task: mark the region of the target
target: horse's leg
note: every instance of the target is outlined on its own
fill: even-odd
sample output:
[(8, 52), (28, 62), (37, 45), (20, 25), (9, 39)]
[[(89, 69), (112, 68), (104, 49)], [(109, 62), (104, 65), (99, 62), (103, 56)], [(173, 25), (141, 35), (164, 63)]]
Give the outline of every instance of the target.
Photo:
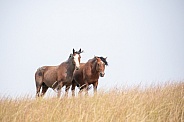
[(94, 84), (93, 82), (94, 95), (98, 94), (97, 93), (97, 90), (98, 82), (97, 80)]
[(35, 78), (36, 88), (36, 97), (39, 97), (40, 95), (40, 91), (43, 81), (42, 83), (43, 77), (40, 77), (38, 74), (38, 70), (35, 74)]
[(84, 88), (80, 88), (79, 92), (78, 93), (78, 94), (81, 98), (82, 94)]
[(66, 85), (65, 92), (65, 97), (68, 97), (68, 92), (70, 88), (70, 85)]
[(74, 79), (72, 82), (72, 88), (71, 86), (72, 93), (73, 98), (75, 95), (75, 91), (76, 83)]
[(58, 84), (57, 88), (58, 94), (57, 92), (57, 97), (60, 98), (61, 94), (61, 89), (63, 86), (63, 82), (62, 81)]
[(48, 87), (44, 82), (42, 85), (42, 92), (41, 96), (45, 96), (44, 95), (46, 92), (48, 88)]
[(88, 89), (89, 85), (86, 81), (86, 85), (84, 89), (85, 91), (85, 96), (88, 96)]

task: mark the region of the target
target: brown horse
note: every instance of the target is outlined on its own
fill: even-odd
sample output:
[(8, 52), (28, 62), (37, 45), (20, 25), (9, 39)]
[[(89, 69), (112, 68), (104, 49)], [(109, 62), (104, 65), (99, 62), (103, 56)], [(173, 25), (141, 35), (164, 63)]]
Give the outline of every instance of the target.
[(74, 78), (72, 82), (72, 96), (75, 96), (75, 90), (76, 84), (80, 89), (79, 94), (84, 88), (87, 96), (88, 93), (88, 89), (90, 84), (93, 84), (94, 92), (95, 94), (97, 91), (97, 89), (99, 76), (104, 77), (105, 73), (104, 74), (105, 66), (105, 65), (109, 65), (108, 64), (106, 60), (106, 58), (100, 57), (96, 57), (96, 56), (92, 59), (88, 60), (88, 62), (86, 63), (81, 63), (80, 65), (80, 69), (75, 71), (74, 74), (73, 78)]
[[(40, 68), (38, 68), (35, 74), (36, 90), (36, 95), (37, 97), (42, 96), (44, 95), (49, 87), (53, 89), (57, 89), (58, 93), (57, 96), (60, 97), (61, 93), (61, 88), (64, 86), (66, 86), (65, 92), (66, 91), (65, 95), (67, 96), (68, 95), (68, 91), (71, 85), (72, 85), (73, 73), (76, 68), (77, 71), (80, 67), (80, 57), (81, 59), (80, 53), (82, 53), (81, 48), (79, 51), (75, 51), (73, 48), (73, 54), (70, 54), (70, 55), (67, 61), (64, 62), (57, 66), (44, 66)], [(40, 90), (42, 86), (42, 92), (40, 96)]]

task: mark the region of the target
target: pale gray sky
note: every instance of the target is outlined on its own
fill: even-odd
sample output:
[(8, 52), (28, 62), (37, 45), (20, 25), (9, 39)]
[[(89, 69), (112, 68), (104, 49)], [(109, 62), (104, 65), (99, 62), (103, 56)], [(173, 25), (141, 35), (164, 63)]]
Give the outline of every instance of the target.
[(89, 59), (94, 57), (94, 55), (108, 57), (109, 66), (106, 69), (106, 74), (104, 78), (100, 78), (99, 83), (99, 89), (107, 89), (119, 86), (136, 86), (140, 84), (145, 85), (153, 83), (162, 83), (170, 81), (179, 81), (184, 80), (184, 1), (180, 0), (127, 0), (77, 0), (59, 0), (55, 1), (43, 0), (32, 0), (28, 1), (22, 0), (0, 0), (0, 7), (0, 83), (0, 96), (6, 95), (13, 96), (35, 95), (35, 87), (34, 74), (37, 68), (44, 65), (58, 65), (67, 59), (73, 48), (77, 50), (80, 48), (86, 52), (82, 54), (82, 62), (85, 62)]

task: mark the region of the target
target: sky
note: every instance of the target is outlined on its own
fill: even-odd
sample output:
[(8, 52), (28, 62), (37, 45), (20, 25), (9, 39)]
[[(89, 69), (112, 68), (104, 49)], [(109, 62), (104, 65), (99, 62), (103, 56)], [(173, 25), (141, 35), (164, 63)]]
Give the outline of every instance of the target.
[[(116, 87), (129, 87), (141, 85), (144, 86), (152, 84), (162, 84), (166, 82), (179, 82), (184, 80), (184, 6), (184, 1), (180, 0), (107, 0), (57, 0), (53, 1), (49, 0), (1, 0), (0, 3), (0, 81), (0, 96), (8, 96), (13, 97), (29, 95), (33, 97), (36, 93), (34, 74), (38, 67), (49, 65), (58, 65), (63, 62), (66, 61), (73, 48), (77, 50), (81, 49), (85, 51), (81, 56), (81, 62), (86, 62), (95, 56), (101, 56), (106, 57), (109, 64), (105, 70), (105, 77), (99, 79), (99, 84), (98, 89), (112, 89)], [(55, 94), (50, 88), (48, 94)]]

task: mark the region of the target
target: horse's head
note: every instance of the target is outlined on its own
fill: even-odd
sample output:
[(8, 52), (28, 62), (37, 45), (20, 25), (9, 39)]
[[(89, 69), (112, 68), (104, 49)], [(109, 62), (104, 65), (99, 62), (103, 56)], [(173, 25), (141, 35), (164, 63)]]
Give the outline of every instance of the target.
[(82, 49), (78, 50), (80, 51), (75, 51), (73, 48), (73, 54), (71, 54), (72, 59), (72, 63), (76, 66), (75, 67), (76, 70), (80, 69), (80, 60), (81, 58), (80, 53), (84, 52), (80, 50)]
[(96, 69), (99, 73), (100, 77), (104, 77), (105, 74), (104, 70), (105, 72), (105, 65), (109, 65), (108, 64), (106, 60), (108, 58), (98, 57), (95, 56), (96, 60)]

